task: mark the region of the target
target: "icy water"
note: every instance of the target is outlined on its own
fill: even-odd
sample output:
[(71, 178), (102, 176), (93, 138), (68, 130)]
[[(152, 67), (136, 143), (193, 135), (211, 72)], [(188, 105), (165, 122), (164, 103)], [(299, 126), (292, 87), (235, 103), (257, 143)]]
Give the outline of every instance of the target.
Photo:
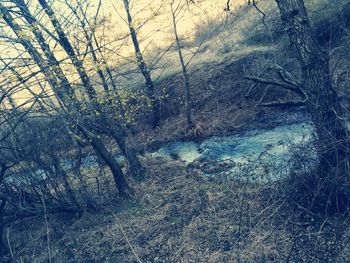
[[(239, 134), (222, 137), (212, 137), (199, 144), (192, 142), (174, 142), (164, 146), (156, 152), (152, 154), (153, 156), (180, 160), (184, 162), (188, 165), (202, 163), (201, 167), (206, 163), (213, 163), (217, 166), (225, 162), (231, 164), (229, 169), (231, 173), (237, 171), (237, 168), (243, 169), (245, 165), (258, 163), (257, 167), (275, 166), (287, 173), (289, 169), (288, 165), (294, 148), (304, 145), (310, 141), (313, 131), (312, 125), (308, 123), (296, 123), (294, 124), (282, 125), (273, 129), (265, 130), (255, 130)], [(220, 168), (212, 170), (211, 174), (215, 174)], [(314, 157), (311, 151), (309, 155), (310, 158)]]

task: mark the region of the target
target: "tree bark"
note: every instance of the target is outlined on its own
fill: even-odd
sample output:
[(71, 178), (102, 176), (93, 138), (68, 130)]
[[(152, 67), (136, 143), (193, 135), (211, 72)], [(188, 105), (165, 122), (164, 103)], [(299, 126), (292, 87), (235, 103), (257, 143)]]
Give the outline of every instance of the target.
[(73, 88), (71, 87), (70, 83), (63, 72), (61, 66), (59, 62), (52, 51), (49, 45), (46, 41), (42, 33), (39, 29), (37, 24), (37, 20), (35, 18), (30, 12), (27, 6), (24, 2), (24, 0), (13, 0), (21, 11), (23, 15), (23, 17), (31, 27), (30, 27), (41, 49), (47, 58), (52, 69), (60, 80), (61, 85), (64, 89), (65, 93), (69, 96), (69, 99), (74, 100), (76, 99)]
[[(313, 34), (311, 26), (303, 0), (275, 0), (280, 11), (281, 17), (286, 27), (290, 41), (296, 52), (298, 61), (300, 65), (302, 74), (302, 80), (301, 87), (305, 93), (306, 97), (306, 105), (314, 124), (317, 137), (316, 146), (319, 162), (315, 180), (319, 188), (312, 198), (314, 200), (320, 198), (316, 205), (312, 200), (311, 207), (317, 207), (321, 205), (317, 211), (327, 213), (342, 213), (348, 210), (350, 200), (348, 186), (349, 182), (350, 168), (349, 158), (350, 154), (349, 132), (346, 123), (345, 115), (337, 93), (332, 84), (331, 75), (329, 67), (329, 55), (322, 50)], [(325, 211), (319, 211), (319, 209), (325, 209)]]
[(3, 199), (0, 197), (0, 233), (0, 261), (2, 257), (8, 253), (8, 248), (6, 244), (4, 230), (4, 224), (3, 211), (6, 203), (6, 199)]
[(82, 212), (82, 209), (80, 205), (76, 195), (68, 180), (68, 176), (66, 172), (60, 163), (59, 159), (54, 153), (50, 153), (51, 157), (53, 161), (53, 165), (55, 170), (56, 175), (60, 177), (62, 180), (64, 189), (68, 196), (69, 200), (77, 211), (80, 216)]
[[(65, 50), (69, 56), (73, 64), (80, 76), (82, 82), (87, 89), (90, 98), (94, 103), (95, 101), (96, 92), (91, 85), (89, 77), (86, 73), (83, 67), (83, 61), (79, 60), (74, 50), (62, 28), (56, 17), (54, 12), (45, 0), (39, 0), (39, 2), (44, 9), (46, 13), (50, 18), (51, 22), (55, 29), (55, 30), (59, 37), (60, 43)], [(139, 163), (137, 156), (126, 152), (125, 153), (125, 146), (124, 149), (121, 149), (122, 151), (130, 162), (136, 168)], [(98, 69), (98, 73), (103, 83), (103, 86), (108, 97), (109, 104), (112, 105), (112, 104), (108, 95), (109, 88), (104, 75), (101, 69)], [(91, 42), (88, 37), (86, 30), (85, 32), (86, 36), (91, 53), (93, 57), (94, 62), (98, 64), (98, 60)], [(114, 167), (116, 162), (107, 161), (103, 158), (106, 162), (106, 164), (111, 164), (112, 166), (111, 168), (113, 175), (117, 169)], [(149, 72), (146, 70), (152, 85), (153, 90), (153, 83), (150, 78)], [(101, 156), (101, 148), (96, 149)], [(102, 112), (99, 106), (96, 104), (97, 109)], [(94, 145), (99, 145), (98, 143)], [(129, 159), (132, 158), (132, 160)]]
[(90, 99), (95, 102), (96, 96), (96, 92), (92, 86), (89, 77), (86, 72), (83, 66), (83, 62), (80, 60), (75, 52), (73, 47), (70, 42), (62, 28), (61, 25), (55, 15), (55, 13), (51, 7), (46, 0), (37, 0), (49, 18), (58, 36), (61, 45), (68, 55), (80, 78), (82, 83), (84, 86)]
[(20, 44), (24, 47), (33, 59), (45, 76), (50, 86), (54, 89), (56, 94), (59, 99), (64, 100), (66, 97), (66, 93), (65, 91), (59, 83), (56, 77), (52, 73), (49, 67), (44, 66), (44, 59), (29, 40), (24, 38), (22, 34), (22, 29), (14, 20), (10, 14), (8, 10), (4, 5), (0, 3), (0, 13), (2, 17), (5, 21), (7, 25), (9, 25), (16, 35), (18, 39)]
[(8, 167), (6, 165), (2, 164), (1, 166), (0, 173), (0, 185), (1, 185), (4, 179), (6, 171), (7, 171)]

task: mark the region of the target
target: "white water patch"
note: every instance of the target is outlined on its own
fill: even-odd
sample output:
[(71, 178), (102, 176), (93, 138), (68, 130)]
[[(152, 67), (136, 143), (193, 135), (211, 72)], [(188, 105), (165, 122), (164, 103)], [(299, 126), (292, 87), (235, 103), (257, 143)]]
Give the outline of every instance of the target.
[(168, 144), (159, 149), (158, 151), (151, 154), (151, 156), (156, 157), (163, 157), (171, 159), (179, 159), (187, 163), (191, 163), (200, 157), (201, 155), (199, 151), (198, 145), (194, 142), (174, 142), (169, 144)]
[[(268, 130), (255, 130), (244, 133), (222, 137), (212, 137), (199, 144), (192, 142), (174, 142), (166, 145), (156, 152), (151, 155), (155, 156), (159, 156), (171, 159), (179, 159), (183, 161), (188, 165), (195, 162), (222, 162), (229, 161), (236, 164), (236, 169), (231, 169), (231, 173), (240, 166), (250, 163), (258, 163), (259, 168), (264, 169), (268, 166), (273, 166), (277, 167), (281, 170), (288, 172), (290, 170), (286, 167), (292, 155), (292, 149), (298, 146), (308, 143), (312, 136), (314, 130), (312, 125), (308, 123), (297, 123), (284, 125)], [(310, 153), (310, 158), (314, 158), (315, 154)]]

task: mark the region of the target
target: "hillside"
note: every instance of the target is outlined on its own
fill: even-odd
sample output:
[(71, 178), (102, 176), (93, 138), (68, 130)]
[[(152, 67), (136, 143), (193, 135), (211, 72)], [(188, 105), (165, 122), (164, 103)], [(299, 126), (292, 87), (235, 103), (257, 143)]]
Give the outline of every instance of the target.
[[(257, 127), (272, 127), (275, 120), (271, 118), (272, 123), (259, 121), (261, 117), (268, 120), (269, 115), (275, 115), (276, 111), (287, 116), (289, 112), (296, 112), (305, 111), (301, 108), (272, 108), (259, 107), (258, 103), (266, 102), (291, 96), (280, 88), (271, 86), (265, 93), (265, 86), (255, 87), (250, 95), (248, 92), (254, 83), (246, 79), (245, 76), (259, 74), (270, 64), (278, 64), (289, 70), (297, 77), (299, 73), (293, 51), (288, 47), (289, 43), (279, 18), (273, 1), (262, 1), (259, 5), (260, 10), (266, 10), (266, 25), (271, 29), (270, 33), (263, 24), (261, 14), (252, 7), (243, 6), (230, 20), (220, 21), (213, 21), (209, 24), (205, 23), (198, 33), (198, 37), (202, 42), (205, 35), (205, 45), (189, 64), (191, 89), (194, 108), (194, 118), (203, 125), (203, 137), (229, 134), (236, 131)], [(349, 65), (348, 58), (348, 44), (347, 29), (350, 25), (350, 5), (345, 1), (314, 1), (308, 3), (311, 18), (318, 41), (326, 48), (331, 50), (331, 67), (336, 66), (333, 75), (333, 80), (341, 96), (343, 104), (348, 107), (349, 100), (347, 89), (349, 81), (345, 74)], [(151, 149), (171, 141), (191, 139), (192, 134), (186, 134), (186, 126), (184, 114), (184, 90), (180, 68), (175, 68), (177, 57), (176, 52), (170, 52), (165, 59), (166, 70), (157, 81), (157, 88), (167, 95), (161, 103), (163, 123), (159, 130), (153, 131), (148, 129), (144, 131), (147, 137), (142, 137), (142, 141), (136, 140), (135, 145), (145, 148), (144, 142), (151, 142)], [(227, 51), (221, 52), (225, 46)]]

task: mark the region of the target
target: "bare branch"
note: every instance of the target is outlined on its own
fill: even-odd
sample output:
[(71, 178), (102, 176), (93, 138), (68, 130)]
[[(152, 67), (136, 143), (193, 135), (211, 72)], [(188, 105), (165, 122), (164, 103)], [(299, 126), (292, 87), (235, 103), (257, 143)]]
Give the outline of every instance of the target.
[(281, 87), (288, 90), (292, 91), (296, 93), (304, 98), (305, 96), (304, 92), (300, 90), (299, 86), (296, 86), (289, 83), (285, 83), (280, 81), (281, 80), (273, 79), (269, 79), (252, 76), (245, 76), (246, 79), (262, 84), (269, 85), (273, 85)]

